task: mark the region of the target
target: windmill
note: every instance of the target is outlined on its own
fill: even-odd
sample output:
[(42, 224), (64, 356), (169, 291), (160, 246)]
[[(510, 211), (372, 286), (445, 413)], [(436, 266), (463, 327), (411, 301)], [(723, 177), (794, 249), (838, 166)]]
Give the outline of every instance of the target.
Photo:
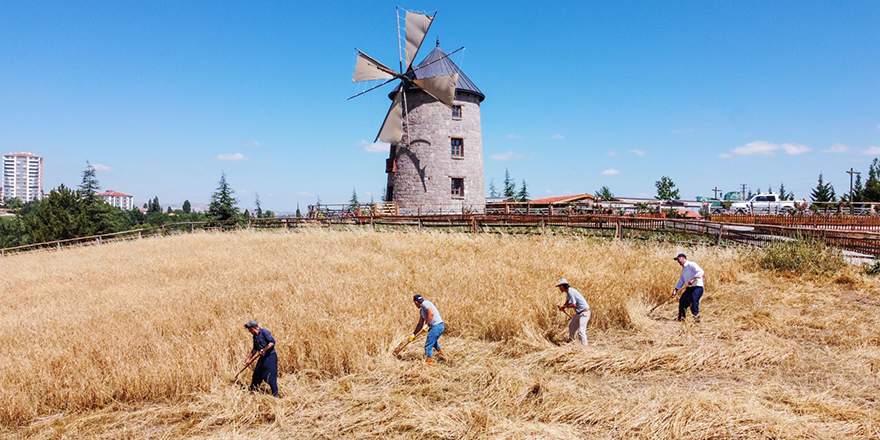
[[(403, 134), (407, 108), (406, 91), (415, 88), (420, 89), (448, 107), (452, 109), (458, 77), (458, 73), (434, 76), (421, 75), (419, 71), (428, 66), (422, 65), (412, 69), (413, 62), (436, 15), (429, 15), (405, 10), (405, 25), (404, 30), (405, 48), (400, 45), (400, 11), (398, 7), (397, 11), (398, 23), (398, 41), (400, 72), (393, 70), (356, 48), (358, 53), (352, 82), (387, 80), (347, 99), (352, 99), (396, 80), (400, 81), (395, 91), (391, 106), (375, 139), (395, 145), (400, 142)], [(463, 47), (450, 53), (447, 57), (463, 49)]]

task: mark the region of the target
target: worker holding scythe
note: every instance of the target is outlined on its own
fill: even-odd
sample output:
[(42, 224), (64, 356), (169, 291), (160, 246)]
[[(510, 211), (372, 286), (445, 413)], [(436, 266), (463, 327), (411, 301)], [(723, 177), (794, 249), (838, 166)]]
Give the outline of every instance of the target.
[(425, 360), (428, 366), (434, 365), (434, 351), (436, 348), (436, 354), (443, 360), (445, 355), (438, 341), (439, 336), (444, 332), (445, 327), (442, 319), (435, 305), (431, 302), (425, 299), (420, 295), (414, 295), (413, 300), (415, 305), (419, 310), (420, 317), (413, 333), (409, 338), (411, 342), (423, 329), (423, 325), (427, 324), (428, 330), (425, 346)]
[(688, 260), (685, 254), (679, 253), (674, 259), (681, 267), (681, 272), (679, 280), (673, 290), (671, 298), (675, 297), (679, 289), (686, 287), (679, 300), (679, 313), (676, 321), (684, 321), (686, 317), (686, 312), (689, 307), (697, 324), (701, 321), (699, 313), (699, 303), (700, 299), (703, 294), (703, 282), (704, 270), (694, 262)]
[(566, 294), (565, 304), (557, 306), (558, 310), (562, 311), (567, 308), (573, 308), (575, 312), (569, 323), (569, 342), (573, 342), (577, 336), (583, 346), (587, 346), (586, 328), (591, 316), (590, 307), (580, 292), (570, 286), (567, 280), (563, 278), (557, 281), (556, 285), (562, 293)]
[(247, 365), (252, 361), (255, 356), (259, 356), (252, 377), (252, 382), (250, 386), (250, 391), (256, 391), (264, 381), (269, 384), (273, 396), (278, 397), (277, 377), (278, 369), (278, 364), (277, 355), (275, 351), (275, 341), (269, 330), (260, 328), (257, 321), (249, 321), (244, 326), (253, 336), (253, 348), (246, 362)]

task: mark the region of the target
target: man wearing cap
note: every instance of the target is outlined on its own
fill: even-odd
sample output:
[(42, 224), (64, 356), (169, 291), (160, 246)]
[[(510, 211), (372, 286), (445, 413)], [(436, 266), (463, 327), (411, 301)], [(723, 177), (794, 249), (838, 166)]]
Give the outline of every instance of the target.
[(253, 336), (253, 348), (251, 353), (246, 362), (256, 355), (260, 355), (253, 372), (252, 381), (249, 390), (254, 391), (258, 389), (262, 382), (268, 383), (272, 391), (272, 395), (278, 397), (277, 378), (278, 367), (277, 356), (275, 350), (275, 341), (270, 332), (266, 329), (260, 328), (257, 321), (249, 321), (244, 326)]
[(440, 335), (444, 332), (445, 327), (442, 319), (435, 305), (431, 302), (425, 299), (420, 295), (414, 295), (413, 299), (415, 305), (419, 310), (420, 317), (413, 333), (410, 337), (411, 342), (422, 329), (423, 325), (427, 323), (428, 328), (429, 328), (425, 345), (425, 360), (428, 366), (434, 365), (433, 351), (436, 349), (438, 355), (441, 359), (445, 359), (445, 353), (443, 352), (438, 340)]
[(703, 278), (704, 272), (702, 268), (694, 262), (688, 261), (685, 254), (680, 253), (673, 259), (681, 265), (681, 274), (672, 294), (672, 298), (674, 298), (678, 290), (686, 285), (687, 289), (682, 294), (679, 300), (679, 312), (677, 321), (683, 321), (686, 316), (686, 311), (689, 306), (694, 317), (695, 322), (700, 323), (699, 308), (699, 302), (703, 292)]
[(556, 285), (560, 291), (567, 295), (565, 304), (556, 307), (561, 311), (567, 308), (573, 308), (575, 312), (569, 323), (569, 342), (573, 342), (576, 334), (583, 346), (587, 346), (586, 328), (591, 316), (591, 312), (588, 304), (581, 293), (570, 286), (567, 280), (563, 278), (557, 281)]

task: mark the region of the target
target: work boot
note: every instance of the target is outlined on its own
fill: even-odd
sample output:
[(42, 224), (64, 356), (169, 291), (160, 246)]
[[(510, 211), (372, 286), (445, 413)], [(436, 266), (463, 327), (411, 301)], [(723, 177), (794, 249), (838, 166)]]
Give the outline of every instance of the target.
[(694, 319), (695, 323), (700, 323), (701, 321), (701, 319), (699, 315), (694, 315)]
[(439, 358), (438, 360), (442, 361), (446, 361), (447, 359), (445, 352), (441, 349), (437, 349), (439, 350), (436, 350), (435, 355)]
[(433, 357), (426, 357), (425, 359), (427, 366), (431, 367), (434, 365), (434, 361), (435, 361)]

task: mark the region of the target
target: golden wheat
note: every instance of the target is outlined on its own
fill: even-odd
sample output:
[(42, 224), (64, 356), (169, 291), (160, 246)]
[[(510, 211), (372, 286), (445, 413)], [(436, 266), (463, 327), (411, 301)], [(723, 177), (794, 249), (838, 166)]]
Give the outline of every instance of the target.
[[(708, 272), (702, 324), (672, 322), (677, 306), (671, 303), (648, 315), (650, 307), (664, 301), (677, 277), (677, 266), (670, 258), (681, 250), (669, 245), (598, 241), (571, 237), (522, 237), (424, 233), (376, 233), (354, 229), (343, 232), (318, 231), (200, 234), (2, 258), (0, 336), (5, 345), (0, 355), (0, 434), (14, 438), (579, 438), (877, 438), (880, 433), (877, 374), (880, 369), (879, 283), (848, 268), (830, 277), (795, 277), (761, 271), (748, 253), (709, 247), (686, 250)], [(278, 339), (281, 399), (250, 393), (230, 382), (250, 349), (250, 338), (241, 324), (256, 318)], [(411, 344), (398, 360), (389, 353), (418, 320), (411, 298), (417, 292), (436, 302), (448, 326), (442, 340), (452, 357), (429, 370), (422, 363), (419, 344)], [(587, 350), (564, 344), (566, 324), (551, 306), (564, 299), (552, 283), (564, 276), (585, 295), (593, 310)]]

